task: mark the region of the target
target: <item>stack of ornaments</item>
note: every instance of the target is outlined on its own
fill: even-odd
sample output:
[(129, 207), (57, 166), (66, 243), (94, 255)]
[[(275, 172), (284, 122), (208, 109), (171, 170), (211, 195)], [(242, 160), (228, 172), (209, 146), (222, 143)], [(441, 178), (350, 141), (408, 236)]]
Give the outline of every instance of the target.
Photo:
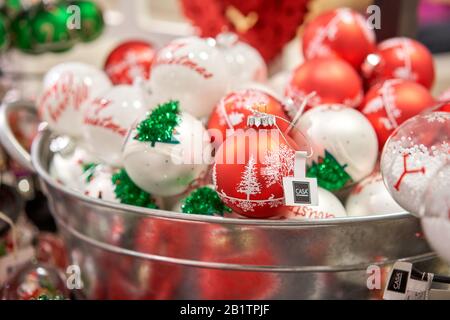
[[(338, 9), (321, 15), (307, 25), (302, 39), (305, 62), (292, 72), (282, 97), (267, 86), (267, 67), (257, 50), (238, 40), (234, 34), (221, 34), (215, 38), (190, 37), (175, 40), (158, 50), (147, 41), (129, 41), (121, 44), (106, 58), (104, 72), (88, 65), (74, 62), (58, 65), (49, 71), (44, 80), (44, 91), (38, 103), (41, 116), (56, 134), (51, 147), (55, 153), (51, 166), (52, 175), (63, 184), (88, 196), (125, 204), (198, 214), (245, 218), (298, 219), (319, 219), (400, 212), (405, 211), (394, 202), (377, 171), (380, 152), (389, 135), (404, 121), (432, 106), (436, 102), (429, 92), (434, 78), (433, 62), (430, 53), (416, 41), (404, 38), (390, 39), (377, 45), (373, 31), (367, 27), (363, 16), (349, 9)], [(284, 178), (294, 176), (297, 151), (307, 152), (305, 177), (317, 179), (318, 204), (309, 206), (288, 206), (285, 202)]]

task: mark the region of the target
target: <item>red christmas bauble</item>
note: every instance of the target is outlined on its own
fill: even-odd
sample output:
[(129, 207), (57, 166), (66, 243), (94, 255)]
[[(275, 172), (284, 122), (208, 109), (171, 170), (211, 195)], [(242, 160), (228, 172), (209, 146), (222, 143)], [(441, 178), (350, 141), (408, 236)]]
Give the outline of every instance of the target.
[(368, 119), (371, 123), (375, 130), (378, 138), (380, 151), (391, 133), (402, 123), (413, 116), (421, 112), (435, 103), (434, 99), (426, 88), (419, 84), (411, 81), (399, 79), (391, 79), (378, 84), (371, 88), (366, 95), (364, 101), (359, 109)]
[[(285, 119), (289, 121), (288, 117), (284, 111), (283, 104), (274, 97), (269, 94), (256, 89), (246, 89), (238, 91), (231, 92), (219, 101), (210, 117), (207, 127), (210, 134), (213, 138), (214, 147), (218, 148), (226, 138), (228, 133), (229, 136), (237, 129), (245, 129), (247, 126), (247, 117), (257, 111), (267, 113)], [(282, 132), (286, 130), (289, 124), (281, 120), (277, 122)]]
[(225, 204), (238, 214), (252, 218), (265, 218), (279, 215), (279, 209), (284, 207), (284, 194), (282, 184), (283, 177), (293, 175), (295, 150), (298, 150), (297, 144), (290, 138), (273, 127), (261, 129), (250, 127), (244, 130), (240, 130), (229, 136), (219, 148), (215, 157), (215, 162), (213, 170), (213, 181), (216, 191)]
[(317, 93), (308, 101), (307, 107), (314, 107), (323, 104), (342, 104), (351, 107), (358, 107), (363, 99), (363, 92), (362, 81), (354, 69), (347, 63), (341, 59), (333, 58), (316, 58), (305, 62), (294, 70), (290, 81), (285, 90), (285, 95), (300, 103), (306, 96), (313, 92)]
[(359, 70), (364, 60), (368, 54), (375, 50), (375, 33), (367, 27), (365, 18), (357, 12), (347, 8), (341, 8), (323, 13), (307, 24), (305, 28), (302, 40), (302, 46), (305, 59), (310, 59), (318, 57), (339, 57), (345, 60), (357, 70)]
[(421, 84), (428, 89), (433, 85), (435, 75), (433, 59), (429, 50), (419, 42), (408, 38), (399, 37), (397, 38), (387, 39), (379, 44), (375, 52), (367, 56), (362, 67), (363, 75), (369, 85), (373, 85), (381, 81), (394, 78), (409, 80), (414, 81)]
[(435, 111), (450, 112), (450, 100), (446, 101), (440, 102), (439, 101), (436, 105), (429, 109), (429, 111)]
[[(215, 225), (210, 227), (208, 231), (203, 234), (202, 248), (201, 253), (202, 261), (211, 261), (230, 264), (247, 265), (269, 266), (274, 264), (276, 260), (274, 256), (265, 234), (256, 229), (247, 229), (237, 232), (230, 232), (229, 228)], [(279, 288), (280, 280), (275, 273), (245, 271), (225, 270), (206, 268), (200, 270), (199, 279), (200, 297), (207, 300), (248, 299), (254, 300), (263, 299), (270, 299)]]
[(256, 0), (248, 1), (226, 0), (182, 0), (181, 2), (183, 13), (199, 30), (201, 36), (206, 37), (215, 36), (221, 32), (228, 31), (236, 33), (242, 41), (246, 42), (258, 50), (266, 61), (273, 59), (295, 35), (298, 27), (303, 21), (304, 16), (307, 10), (307, 0)]
[(110, 53), (107, 58), (104, 65), (104, 69), (110, 79), (114, 85), (121, 84), (132, 84), (136, 78), (149, 79), (151, 65), (156, 52), (152, 44), (144, 41), (132, 40), (123, 43), (114, 48)]

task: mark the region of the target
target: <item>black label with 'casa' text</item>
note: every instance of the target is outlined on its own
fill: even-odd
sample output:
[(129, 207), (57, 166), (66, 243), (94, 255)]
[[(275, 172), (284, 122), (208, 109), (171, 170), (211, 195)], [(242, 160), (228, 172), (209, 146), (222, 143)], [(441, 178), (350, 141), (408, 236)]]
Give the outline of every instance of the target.
[(311, 204), (310, 184), (307, 182), (301, 181), (303, 182), (297, 181), (293, 181), (294, 195), (294, 202), (298, 204)]
[(405, 293), (409, 275), (410, 274), (406, 271), (402, 270), (394, 269), (388, 285), (388, 290), (400, 293)]

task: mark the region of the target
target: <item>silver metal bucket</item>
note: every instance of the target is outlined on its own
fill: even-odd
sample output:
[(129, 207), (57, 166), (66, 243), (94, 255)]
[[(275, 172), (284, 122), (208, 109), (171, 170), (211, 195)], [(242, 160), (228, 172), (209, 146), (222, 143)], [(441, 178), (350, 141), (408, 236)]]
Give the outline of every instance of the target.
[[(69, 249), (72, 263), (80, 266), (84, 283), (83, 292), (86, 298), (175, 299), (344, 299), (381, 298), (382, 290), (369, 290), (366, 282), (376, 285), (380, 275), (382, 289), (392, 262), (402, 259), (419, 263), (418, 267), (429, 272), (442, 272), (447, 266), (439, 261), (432, 252), (422, 234), (419, 220), (408, 213), (401, 213), (381, 216), (331, 219), (318, 221), (279, 221), (223, 218), (181, 214), (167, 211), (146, 209), (125, 205), (106, 202), (88, 197), (62, 186), (49, 176), (48, 167), (52, 155), (49, 149), (51, 133), (43, 130), (35, 140), (32, 151), (30, 167), (38, 174), (44, 191), (48, 197), (52, 212)], [(9, 110), (24, 106), (30, 108), (30, 104), (15, 103), (2, 106), (0, 120), (2, 141), (10, 152), (27, 163), (29, 159), (24, 151), (15, 143), (6, 123), (6, 117)]]

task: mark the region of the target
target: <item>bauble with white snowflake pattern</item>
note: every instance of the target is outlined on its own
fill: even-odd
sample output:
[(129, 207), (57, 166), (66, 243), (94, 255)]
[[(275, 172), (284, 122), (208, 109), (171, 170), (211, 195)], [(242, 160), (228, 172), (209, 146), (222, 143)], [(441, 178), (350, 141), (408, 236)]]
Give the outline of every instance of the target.
[(156, 103), (164, 103), (170, 100), (175, 100), (179, 101), (181, 110), (185, 111), (198, 118), (205, 117), (210, 114), (214, 106), (225, 93), (228, 89), (230, 81), (225, 58), (216, 45), (216, 41), (213, 38), (203, 39), (196, 37), (189, 37), (174, 40), (158, 52), (153, 62), (149, 81), (152, 92), (156, 94), (157, 99)]
[(369, 90), (364, 99), (359, 109), (367, 118), (371, 123), (377, 134), (380, 151), (388, 138), (395, 129), (406, 120), (434, 105), (434, 99), (426, 88), (419, 84), (408, 80), (396, 79), (390, 79), (376, 85)]
[(112, 181), (112, 177), (118, 170), (104, 164), (91, 163), (86, 165), (83, 175), (80, 176), (81, 180), (85, 183), (83, 193), (87, 196), (94, 198), (99, 199), (106, 201), (114, 202), (118, 203), (119, 201), (116, 196), (114, 190), (114, 185)]
[(318, 206), (291, 206), (286, 208), (286, 212), (282, 214), (276, 218), (295, 220), (308, 220), (325, 219), (340, 218), (348, 216), (347, 215), (345, 208), (339, 200), (334, 194), (327, 190), (322, 188), (318, 188)]
[(297, 102), (297, 104), (301, 103), (304, 98), (314, 92), (316, 93), (312, 98), (308, 99), (308, 103), (307, 107), (315, 107), (322, 104), (331, 103), (339, 103), (354, 108), (359, 106), (363, 98), (363, 88), (361, 79), (355, 70), (347, 63), (343, 60), (336, 58), (317, 58), (306, 61), (295, 69), (292, 73), (291, 78), (285, 90), (285, 95)]
[(112, 86), (109, 79), (101, 70), (87, 64), (76, 62), (65, 62), (57, 65), (50, 69), (46, 74), (43, 81), (43, 91), (37, 103), (39, 113), (42, 119), (47, 122), (50, 128), (55, 132), (61, 134), (65, 134), (77, 138), (81, 137), (84, 111), (90, 106), (92, 101), (101, 93)]
[(270, 119), (267, 124), (260, 127), (250, 125), (247, 129), (236, 131), (233, 135), (229, 136), (219, 148), (215, 156), (215, 162), (213, 170), (213, 184), (223, 202), (235, 212), (244, 216), (252, 218), (266, 218), (278, 215), (284, 206), (283, 177), (293, 176), (294, 160), (295, 152), (298, 148), (296, 143), (288, 136), (284, 134), (274, 126), (273, 116), (265, 115), (262, 118)]
[(404, 212), (404, 209), (399, 206), (392, 197), (385, 186), (380, 172), (375, 172), (354, 186), (347, 199), (345, 206), (348, 216), (364, 216), (377, 215), (390, 214)]
[(188, 113), (181, 111), (181, 104), (177, 101), (170, 101), (159, 105), (144, 118), (139, 120), (136, 127), (131, 131), (124, 146), (123, 153), (123, 161), (126, 171), (133, 182), (145, 191), (158, 196), (171, 196), (183, 193), (193, 183), (205, 173), (210, 162), (212, 149), (209, 135), (201, 122)]
[(210, 134), (213, 138), (213, 143), (216, 148), (220, 146), (227, 136), (233, 134), (235, 130), (247, 128), (247, 118), (257, 112), (264, 112), (284, 119), (287, 121), (278, 121), (280, 128), (283, 132), (287, 129), (289, 122), (288, 117), (285, 112), (282, 104), (278, 99), (267, 93), (257, 89), (243, 89), (241, 90), (233, 91), (229, 93), (219, 101), (209, 119), (207, 127)]
[(83, 125), (83, 135), (92, 152), (98, 156), (102, 161), (111, 165), (118, 167), (122, 165), (122, 148), (129, 130), (138, 118), (143, 117), (149, 108), (149, 96), (145, 90), (137, 85), (118, 85), (111, 88), (97, 97), (86, 110), (84, 114)]
[(313, 149), (313, 153), (307, 162), (307, 177), (317, 177), (319, 186), (332, 191), (337, 191), (350, 184), (361, 180), (372, 172), (375, 166), (378, 155), (378, 145), (375, 132), (370, 123), (359, 111), (339, 104), (321, 105), (309, 110), (299, 118), (296, 127), (306, 135)]
[(233, 88), (245, 82), (265, 82), (267, 79), (267, 67), (264, 60), (258, 51), (247, 43), (240, 41), (237, 35), (233, 33), (221, 33), (216, 38), (218, 47), (225, 57), (226, 64), (231, 80)]
[(385, 40), (378, 44), (376, 51), (367, 56), (362, 67), (362, 73), (368, 84), (372, 86), (377, 83), (389, 79), (403, 79), (413, 81), (418, 83), (429, 89), (430, 89), (434, 81), (435, 74), (433, 58), (431, 52), (423, 45), (415, 40), (403, 37), (398, 37)]
[(359, 70), (366, 56), (375, 49), (375, 34), (373, 30), (369, 28), (364, 16), (357, 12), (348, 8), (338, 8), (324, 13), (313, 19), (306, 26), (302, 38), (302, 47), (304, 56), (307, 60), (319, 57), (338, 57), (345, 60), (355, 68), (355, 70)]
[(424, 202), (424, 196), (429, 185), (436, 177), (437, 172), (446, 165), (447, 165), (450, 159), (450, 113), (446, 112), (430, 112), (418, 115), (404, 122), (391, 136), (384, 147), (381, 160), (381, 170), (385, 184), (392, 196), (399, 205), (409, 212), (419, 214)]
[(137, 79), (148, 80), (150, 75), (150, 69), (154, 58), (156, 54), (156, 50), (152, 44), (148, 42), (140, 40), (129, 40), (121, 43), (112, 50), (107, 57), (104, 65), (104, 69), (106, 73), (111, 80), (113, 84), (133, 84)]

